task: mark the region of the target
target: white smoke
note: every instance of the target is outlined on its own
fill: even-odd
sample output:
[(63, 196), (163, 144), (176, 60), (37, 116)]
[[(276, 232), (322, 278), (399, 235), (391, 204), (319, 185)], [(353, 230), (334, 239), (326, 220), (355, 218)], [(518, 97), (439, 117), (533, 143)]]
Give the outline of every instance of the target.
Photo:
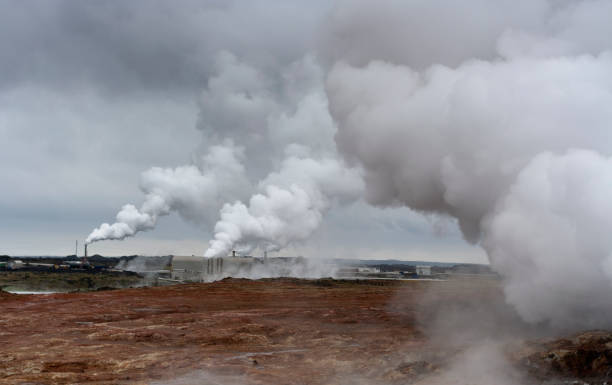
[(261, 183), (264, 193), (255, 194), (250, 198), (248, 206), (240, 202), (225, 205), (221, 210), (221, 220), (215, 225), (215, 236), (205, 254), (206, 258), (223, 256), (230, 252), (235, 245), (248, 252), (257, 247), (270, 251), (279, 250), (294, 242), (308, 239), (321, 223), (325, 211), (329, 209), (334, 199), (353, 200), (360, 196), (362, 189), (362, 180), (357, 170), (347, 168), (335, 159), (323, 159), (319, 161), (309, 158), (291, 156), (284, 161), (280, 172), (271, 174)]
[[(612, 12), (612, 3), (604, 1), (528, 2), (420, 2), (401, 3), (385, 1), (374, 4), (359, 1), (342, 3), (333, 16), (341, 22), (332, 29), (337, 36), (332, 56), (335, 62), (326, 81), (331, 113), (338, 123), (337, 145), (347, 159), (365, 167), (366, 196), (371, 203), (383, 206), (403, 204), (420, 211), (439, 213), (457, 218), (466, 240), (482, 243), (494, 268), (504, 276), (508, 299), (526, 320), (568, 327), (602, 327), (612, 325), (611, 306), (605, 297), (612, 287), (609, 273), (612, 245), (608, 240), (610, 207), (605, 198), (612, 190), (609, 182), (612, 130), (612, 57), (610, 40), (602, 37), (612, 28), (600, 16)], [(446, 20), (444, 33), (430, 30), (432, 17)], [(367, 33), (372, 44), (356, 46), (359, 35)], [(466, 28), (465, 10), (485, 17), (468, 16), (475, 22)], [(445, 19), (444, 15), (454, 15), (458, 11), (458, 18)], [(400, 31), (411, 31), (406, 41)], [(346, 31), (359, 31), (355, 37)], [(388, 25), (381, 21), (390, 16)]]
[(161, 204), (152, 211), (147, 213), (152, 206), (147, 204), (146, 208), (144, 206), (139, 211), (134, 205), (130, 204), (124, 205), (116, 217), (116, 222), (112, 224), (104, 223), (90, 233), (85, 242), (87, 244), (102, 240), (122, 240), (139, 232), (149, 230), (154, 228), (159, 215), (167, 215), (169, 212), (169, 207), (165, 206), (163, 202), (156, 201)]
[(612, 309), (609, 293), (612, 288), (612, 237), (608, 236), (612, 225), (612, 202), (609, 195), (612, 190), (612, 159), (603, 157), (594, 151), (576, 150), (560, 155), (545, 153), (537, 156), (521, 172), (509, 192), (499, 203), (494, 213), (486, 221), (486, 232), (483, 244), (491, 258), (493, 265), (507, 277), (505, 292), (508, 300), (515, 305), (522, 316), (530, 322), (552, 321), (556, 326), (595, 328), (609, 326)]
[[(575, 147), (605, 151), (611, 135), (606, 125), (612, 118), (610, 111), (604, 107), (612, 97), (603, 91), (612, 85), (612, 74), (609, 70), (612, 58), (608, 53), (596, 57), (559, 58), (547, 59), (519, 58), (509, 61), (495, 62), (471, 61), (455, 69), (435, 65), (423, 74), (406, 67), (375, 62), (364, 68), (356, 68), (341, 64), (336, 65), (330, 74), (328, 88), (332, 101), (332, 111), (342, 124), (337, 138), (339, 147), (351, 158), (357, 158), (365, 167), (369, 201), (378, 204), (391, 204), (398, 200), (416, 209), (444, 212), (457, 216), (468, 239), (478, 240), (481, 218), (492, 209), (499, 196), (506, 191), (520, 170), (536, 155), (543, 151), (561, 151)], [(588, 129), (589, 136), (581, 132)]]
[(225, 198), (233, 196), (237, 198), (243, 196), (245, 191), (250, 191), (249, 183), (244, 173), (244, 167), (241, 162), (243, 149), (227, 141), (224, 145), (211, 146), (207, 155), (202, 157), (199, 165), (181, 166), (173, 169), (154, 167), (142, 174), (140, 186), (145, 196), (145, 201), (138, 210), (133, 204), (126, 204), (117, 215), (116, 222), (112, 224), (104, 223), (93, 231), (86, 239), (86, 244), (102, 240), (120, 240), (134, 235), (138, 232), (154, 229), (159, 217), (176, 211), (184, 218), (193, 222), (200, 223), (213, 216)]
[[(246, 138), (250, 163), (266, 172), (254, 172), (261, 176), (257, 189), (249, 199), (225, 204), (220, 211), (220, 219), (214, 227), (214, 238), (204, 256), (224, 256), (236, 247), (245, 252), (249, 252), (256, 248), (272, 251), (279, 250), (295, 242), (306, 241), (320, 225), (324, 215), (335, 203), (352, 201), (362, 196), (363, 184), (359, 169), (347, 167), (338, 157), (333, 137), (337, 130), (329, 113), (327, 97), (324, 89), (323, 72), (312, 56), (308, 55), (284, 71), (281, 80), (283, 101), (265, 102), (275, 94), (265, 87), (266, 81), (260, 74), (237, 64), (232, 56), (224, 56), (233, 71), (239, 73), (242, 81), (251, 85), (252, 91), (248, 96), (232, 97), (232, 104), (247, 104), (249, 119), (253, 124), (240, 135)], [(226, 110), (228, 118), (221, 121), (222, 126), (233, 116), (233, 108)], [(212, 100), (211, 95), (205, 94), (206, 100)]]
[(155, 227), (159, 217), (176, 212), (189, 221), (199, 223), (212, 230), (213, 224), (220, 214), (220, 219), (214, 227), (214, 238), (205, 256), (223, 256), (237, 246), (244, 251), (250, 251), (258, 247), (267, 250), (278, 250), (293, 243), (306, 240), (319, 226), (326, 211), (336, 203), (355, 200), (363, 194), (362, 178), (358, 169), (348, 168), (338, 157), (333, 137), (337, 129), (329, 113), (323, 78), (323, 71), (312, 55), (308, 55), (284, 68), (271, 72), (241, 61), (232, 53), (220, 52), (216, 61), (217, 74), (211, 77), (200, 98), (200, 113), (198, 126), (203, 136), (203, 142), (198, 151), (204, 153), (200, 163), (171, 169), (153, 168), (142, 175), (141, 188), (145, 195), (145, 201), (140, 209), (127, 204), (117, 216), (117, 223), (103, 224), (88, 237), (87, 242), (108, 239), (121, 239)]

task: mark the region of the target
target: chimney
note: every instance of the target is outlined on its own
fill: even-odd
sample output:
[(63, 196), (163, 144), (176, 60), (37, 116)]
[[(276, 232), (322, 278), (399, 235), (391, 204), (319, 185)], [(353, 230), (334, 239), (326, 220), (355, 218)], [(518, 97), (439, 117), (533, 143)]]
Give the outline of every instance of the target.
[(83, 261), (82, 261), (84, 265), (87, 264), (87, 255), (88, 257), (87, 248), (88, 244), (86, 243), (85, 242), (84, 249), (84, 254)]
[(236, 251), (234, 250), (232, 250), (232, 257), (236, 257)]

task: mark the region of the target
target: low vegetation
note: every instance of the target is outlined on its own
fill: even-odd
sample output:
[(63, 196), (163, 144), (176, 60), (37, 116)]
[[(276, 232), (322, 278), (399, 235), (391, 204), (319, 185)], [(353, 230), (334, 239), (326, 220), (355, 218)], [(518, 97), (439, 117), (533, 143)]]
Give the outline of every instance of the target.
[(95, 273), (83, 271), (73, 272), (49, 272), (27, 271), (4, 271), (0, 273), (0, 289), (7, 291), (56, 291), (60, 292), (87, 291), (120, 288), (143, 286), (143, 278), (134, 273), (112, 272), (95, 272)]

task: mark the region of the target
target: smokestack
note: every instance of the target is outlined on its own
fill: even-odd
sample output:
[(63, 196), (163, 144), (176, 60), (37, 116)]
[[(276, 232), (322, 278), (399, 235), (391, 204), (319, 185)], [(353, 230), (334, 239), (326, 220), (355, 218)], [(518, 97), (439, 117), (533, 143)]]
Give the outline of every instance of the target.
[(87, 255), (88, 257), (87, 248), (88, 244), (86, 243), (85, 242), (84, 249), (84, 254), (83, 261), (82, 261), (84, 265), (87, 264)]
[(234, 250), (232, 250), (232, 256), (235, 257), (236, 255), (236, 251)]

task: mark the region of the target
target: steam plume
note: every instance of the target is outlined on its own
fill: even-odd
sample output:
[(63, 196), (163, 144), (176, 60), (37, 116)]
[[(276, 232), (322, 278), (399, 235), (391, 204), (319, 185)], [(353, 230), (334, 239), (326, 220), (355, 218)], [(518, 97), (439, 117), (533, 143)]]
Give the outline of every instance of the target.
[(359, 170), (349, 168), (338, 158), (333, 138), (336, 129), (329, 113), (321, 66), (309, 54), (278, 72), (269, 73), (253, 65), (242, 62), (233, 54), (220, 52), (216, 61), (217, 74), (210, 79), (200, 98), (201, 113), (198, 127), (203, 134), (202, 158), (200, 164), (167, 169), (154, 168), (142, 174), (141, 188), (145, 194), (145, 201), (140, 209), (128, 204), (120, 211), (114, 224), (103, 224), (88, 237), (88, 242), (106, 239), (120, 239), (154, 228), (159, 217), (176, 211), (184, 218), (212, 229), (214, 220), (221, 217), (214, 227), (214, 238), (205, 256), (224, 256), (236, 245), (248, 251), (258, 247), (268, 250), (278, 250), (292, 243), (307, 239), (321, 223), (324, 214), (335, 202), (355, 200), (361, 195), (363, 188)]
[(244, 168), (241, 162), (243, 149), (229, 142), (222, 145), (212, 146), (207, 155), (201, 158), (200, 165), (181, 166), (173, 169), (154, 167), (142, 174), (140, 186), (145, 195), (145, 200), (139, 210), (132, 204), (125, 205), (117, 215), (116, 222), (112, 224), (104, 223), (93, 231), (86, 239), (86, 244), (102, 240), (120, 240), (132, 236), (141, 231), (146, 231), (154, 228), (160, 216), (168, 215), (171, 211), (176, 211), (184, 218), (193, 222), (199, 223), (212, 216), (221, 204), (223, 197), (233, 195), (240, 198), (241, 192), (248, 188), (248, 182), (244, 174)]
[(221, 220), (215, 225), (215, 236), (205, 254), (206, 257), (222, 256), (228, 254), (236, 244), (249, 251), (256, 247), (271, 251), (279, 250), (294, 242), (306, 240), (320, 225), (323, 215), (330, 207), (333, 199), (354, 200), (362, 193), (362, 180), (357, 170), (347, 168), (335, 159), (324, 159), (320, 161), (309, 158), (288, 157), (283, 163), (283, 167), (280, 172), (269, 175), (262, 183), (264, 192), (251, 196), (248, 206), (240, 202), (224, 205), (221, 211)]
[[(481, 1), (449, 3), (439, 1), (400, 3), (389, 1), (372, 5), (367, 2), (346, 2), (336, 10), (334, 62), (326, 83), (332, 114), (338, 123), (337, 146), (348, 160), (364, 166), (367, 198), (371, 203), (384, 206), (403, 204), (420, 211), (439, 213), (457, 218), (465, 238), (485, 247), (494, 268), (504, 276), (507, 297), (525, 319), (534, 322), (547, 322), (560, 327), (604, 327), (612, 325), (612, 304), (604, 299), (612, 288), (609, 235), (611, 207), (605, 198), (612, 190), (609, 179), (611, 147), (612, 59), (610, 41), (602, 40), (602, 31), (611, 29), (597, 15), (612, 11), (609, 1), (564, 2), (529, 1), (525, 8), (506, 9), (506, 1), (480, 7)], [(448, 21), (446, 33), (429, 30), (431, 18), (456, 12), (460, 16)], [(462, 15), (466, 7), (487, 17), (466, 28)], [(361, 50), (352, 42), (365, 32), (373, 42)], [(401, 29), (411, 29), (422, 41), (398, 39)], [(499, 17), (505, 9), (510, 13), (508, 18)], [(389, 24), (380, 22), (389, 15)]]

